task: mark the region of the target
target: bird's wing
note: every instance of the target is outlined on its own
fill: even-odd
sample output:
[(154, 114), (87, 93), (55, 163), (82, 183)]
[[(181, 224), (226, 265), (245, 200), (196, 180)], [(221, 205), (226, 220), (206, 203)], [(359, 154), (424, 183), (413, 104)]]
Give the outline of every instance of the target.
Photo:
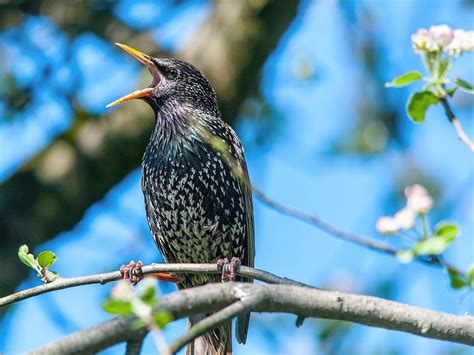
[[(254, 214), (253, 210), (252, 187), (244, 154), (244, 150), (240, 143), (240, 141), (233, 129), (229, 127), (230, 131), (234, 138), (233, 140), (237, 146), (235, 148), (240, 166), (240, 174), (239, 181), (243, 194), (246, 214), (245, 218), (246, 226), (246, 260), (243, 261), (250, 267), (254, 267), (255, 249), (254, 226)], [(235, 332), (238, 343), (242, 343), (245, 344), (247, 338), (250, 316), (249, 312), (238, 317), (237, 319)], [(253, 279), (243, 279), (253, 283)]]
[(245, 205), (246, 217), (247, 249), (247, 260), (248, 266), (252, 267), (254, 266), (255, 250), (254, 225), (254, 213), (253, 208), (252, 189), (250, 180), (248, 175), (247, 166), (244, 160), (244, 169), (245, 181), (242, 187), (244, 193)]
[[(244, 151), (239, 139), (234, 130), (223, 121), (209, 118), (209, 122), (215, 123), (207, 127), (197, 124), (195, 127), (199, 136), (201, 137), (202, 141), (209, 145), (217, 152), (219, 152), (221, 157), (229, 167), (232, 174), (236, 177), (239, 182), (243, 196), (245, 205), (246, 241), (246, 252), (244, 264), (253, 268), (255, 255), (254, 224), (252, 194), (252, 190), (246, 162), (244, 156)], [(249, 324), (250, 312), (237, 317), (236, 328), (236, 338), (239, 343), (245, 343), (247, 336)], [(253, 279), (243, 279), (249, 282), (253, 282)], [(223, 144), (222, 141), (229, 142)]]
[[(232, 173), (237, 179), (240, 185), (244, 200), (246, 216), (245, 215), (246, 229), (246, 260), (243, 260), (247, 266), (253, 267), (255, 255), (254, 224), (253, 206), (252, 197), (252, 189), (244, 154), (244, 150), (238, 137), (234, 130), (222, 120), (216, 120), (207, 115), (203, 117), (210, 117), (207, 121), (215, 123), (207, 127), (200, 124), (195, 125), (198, 134), (205, 143), (215, 150), (228, 166)], [(229, 142), (222, 144), (224, 142)]]

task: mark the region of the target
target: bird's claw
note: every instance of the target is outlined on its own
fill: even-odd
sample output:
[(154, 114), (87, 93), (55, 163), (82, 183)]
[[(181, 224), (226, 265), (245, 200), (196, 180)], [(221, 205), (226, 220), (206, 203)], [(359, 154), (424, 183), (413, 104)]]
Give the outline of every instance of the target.
[(122, 265), (119, 270), (123, 278), (123, 279), (127, 280), (128, 279), (132, 285), (136, 285), (143, 277), (143, 273), (142, 268), (143, 264), (140, 260), (136, 263), (132, 261), (126, 265)]
[(218, 269), (222, 271), (222, 275), (221, 278), (222, 282), (224, 282), (235, 281), (237, 273), (238, 270), (241, 265), (241, 262), (239, 258), (234, 257), (233, 256), (229, 262), (229, 258), (222, 258), (217, 261), (217, 265)]

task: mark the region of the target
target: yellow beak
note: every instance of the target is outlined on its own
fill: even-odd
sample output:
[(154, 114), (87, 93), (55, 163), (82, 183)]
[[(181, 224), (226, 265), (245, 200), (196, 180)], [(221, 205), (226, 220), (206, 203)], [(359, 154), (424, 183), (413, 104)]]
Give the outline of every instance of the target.
[[(148, 67), (153, 76), (159, 75), (159, 71), (152, 59), (152, 57), (126, 45), (118, 43), (114, 43), (119, 47), (126, 52), (142, 63)], [(134, 91), (134, 92), (120, 98), (107, 105), (106, 108), (114, 106), (130, 100), (137, 99), (149, 96), (152, 91), (153, 91), (153, 87), (143, 89)]]

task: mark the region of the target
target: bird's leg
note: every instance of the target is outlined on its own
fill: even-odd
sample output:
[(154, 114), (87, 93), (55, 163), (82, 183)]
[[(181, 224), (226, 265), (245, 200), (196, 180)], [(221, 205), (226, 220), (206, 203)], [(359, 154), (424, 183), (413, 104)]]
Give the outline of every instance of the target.
[(227, 271), (226, 269), (229, 262), (228, 258), (222, 258), (217, 261), (217, 268), (222, 271), (221, 277), (221, 281), (224, 282), (229, 281), (228, 278)]
[(233, 256), (229, 262), (229, 258), (222, 258), (217, 261), (218, 270), (222, 270), (222, 274), (221, 278), (222, 282), (236, 281), (235, 280), (238, 269), (241, 265), (241, 262), (239, 258), (234, 257)]
[(143, 274), (142, 269), (143, 263), (139, 260), (136, 264), (133, 260), (126, 265), (122, 265), (119, 270), (123, 278), (123, 279), (127, 280), (128, 279), (132, 285), (136, 285), (143, 277)]
[(232, 257), (230, 263), (229, 268), (230, 266), (229, 277), (230, 281), (235, 281), (237, 273), (238, 270), (241, 265), (241, 263), (240, 259), (236, 257)]

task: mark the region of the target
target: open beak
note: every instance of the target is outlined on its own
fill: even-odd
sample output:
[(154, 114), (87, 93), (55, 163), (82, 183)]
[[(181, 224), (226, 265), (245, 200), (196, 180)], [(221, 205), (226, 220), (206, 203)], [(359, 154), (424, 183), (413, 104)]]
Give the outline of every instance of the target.
[(126, 52), (142, 63), (147, 66), (151, 73), (153, 77), (153, 81), (152, 86), (141, 90), (137, 90), (127, 95), (122, 97), (107, 105), (106, 108), (114, 106), (130, 100), (142, 98), (149, 96), (152, 92), (155, 86), (160, 80), (160, 74), (159, 70), (154, 63), (150, 56), (139, 51), (126, 45), (119, 43), (114, 43), (119, 47)]

